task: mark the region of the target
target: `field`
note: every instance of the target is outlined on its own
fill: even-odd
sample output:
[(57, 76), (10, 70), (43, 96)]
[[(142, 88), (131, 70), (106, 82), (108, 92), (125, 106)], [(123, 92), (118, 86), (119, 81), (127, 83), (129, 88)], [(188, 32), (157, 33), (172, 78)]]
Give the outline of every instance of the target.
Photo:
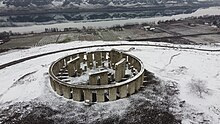
[(210, 25), (198, 23), (194, 20), (189, 20), (185, 19), (187, 20), (177, 21), (173, 22), (161, 23), (157, 25), (153, 24), (150, 25), (151, 28), (154, 28), (154, 30), (148, 30), (144, 29), (144, 25), (138, 25), (136, 24), (122, 27), (119, 31), (118, 28), (94, 29), (82, 29), (78, 31), (58, 32), (46, 33), (36, 34), (17, 36), (13, 36), (10, 41), (0, 45), (1, 52), (9, 49), (20, 48), (28, 48), (36, 46), (42, 46), (47, 44), (60, 43), (64, 43), (72, 41), (95, 41), (99, 40), (104, 41), (119, 41), (130, 40), (134, 41), (136, 40), (149, 41), (164, 42), (168, 42), (178, 44), (218, 44), (220, 41), (218, 40), (220, 37), (219, 32), (220, 34), (220, 29)]

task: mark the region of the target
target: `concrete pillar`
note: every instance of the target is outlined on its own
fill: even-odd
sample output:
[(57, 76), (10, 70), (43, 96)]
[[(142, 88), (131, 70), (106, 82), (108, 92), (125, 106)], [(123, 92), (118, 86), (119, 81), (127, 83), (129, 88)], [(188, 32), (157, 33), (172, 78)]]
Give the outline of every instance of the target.
[(131, 81), (133, 82), (129, 83), (128, 87), (128, 91), (129, 95), (131, 95), (135, 93), (135, 81)]
[(68, 99), (72, 98), (71, 97), (71, 88), (67, 86), (63, 85), (62, 86), (63, 96)]
[(113, 48), (110, 52), (110, 59), (113, 66), (115, 65), (115, 63), (122, 59), (122, 53), (114, 49)]
[(61, 59), (58, 63), (59, 70), (60, 69), (64, 67), (64, 59)]
[(127, 66), (128, 64), (128, 69), (131, 69), (131, 65), (132, 67), (131, 63), (128, 62)]
[(89, 74), (89, 84), (93, 85), (97, 85), (97, 82), (99, 76), (100, 78), (100, 84), (103, 85), (108, 84), (108, 71), (107, 70), (103, 70), (101, 71)]
[(103, 73), (102, 73), (100, 77), (100, 81), (101, 85), (107, 85), (108, 83), (108, 71), (107, 71)]
[(119, 89), (119, 94), (120, 98), (124, 98), (127, 97), (127, 93), (128, 89), (127, 91), (127, 85), (122, 85), (124, 86), (120, 86)]
[(84, 57), (84, 53), (80, 53), (79, 55), (78, 53), (79, 59), (80, 60), (78, 61), (83, 62)]
[(101, 60), (102, 62), (101, 57), (101, 51), (98, 51), (94, 53), (94, 58), (96, 62), (96, 67), (101, 66)]
[(122, 59), (123, 62), (121, 64), (121, 75), (123, 79), (125, 76), (126, 64), (126, 63), (125, 59)]
[(90, 100), (88, 101), (92, 102), (92, 91), (87, 89), (82, 91), (84, 91), (84, 101), (86, 100)]
[(136, 60), (134, 60), (133, 67), (139, 72), (141, 70), (141, 66), (139, 62)]
[(97, 90), (96, 99), (97, 97), (97, 102), (104, 102), (105, 100), (104, 93), (104, 89), (99, 89), (101, 90)]
[(115, 64), (115, 80), (118, 82), (120, 82), (125, 75), (125, 68), (126, 70), (125, 66), (126, 62), (124, 58), (122, 59), (118, 62)]
[(141, 86), (143, 86), (144, 78), (144, 72), (141, 76)]
[(67, 65), (68, 74), (70, 77), (74, 77), (73, 76), (75, 73), (75, 68), (73, 64), (71, 63)]
[(129, 56), (128, 57), (128, 61), (132, 67), (132, 64), (133, 66), (134, 61), (133, 57)]
[(89, 85), (97, 85), (97, 79), (96, 75), (90, 75), (89, 78)]
[(111, 74), (110, 79), (112, 82), (114, 79), (114, 74)]
[(75, 64), (74, 64), (77, 71), (80, 72), (81, 67), (80, 64), (80, 60), (79, 59), (75, 61)]
[(58, 63), (55, 63), (53, 67), (53, 73), (56, 77), (58, 75), (59, 71)]
[(87, 53), (87, 67), (91, 69), (92, 69), (93, 65), (93, 53)]
[(136, 82), (135, 87), (135, 88), (137, 92), (140, 88), (141, 84), (141, 79), (140, 81), (141, 78), (140, 77), (136, 79), (135, 82)]
[(57, 82), (55, 84), (57, 94), (61, 96), (63, 95), (62, 90), (62, 89), (61, 85)]
[(107, 60), (106, 56), (106, 52), (104, 50), (102, 53), (102, 60), (106, 61)]
[(54, 81), (50, 76), (50, 82), (51, 86), (54, 91), (56, 90), (54, 82)]
[[(79, 57), (77, 57), (73, 59), (68, 62), (67, 65), (68, 74), (71, 78), (74, 74), (75, 75), (76, 70), (79, 69), (80, 69), (80, 66)], [(80, 70), (78, 70), (78, 71), (79, 71)]]
[(115, 71), (115, 80), (116, 82), (120, 82), (122, 79), (121, 69), (120, 66), (116, 66)]
[(63, 65), (67, 66), (67, 64), (70, 60), (70, 56), (69, 56), (65, 58), (65, 64)]
[(115, 88), (110, 88), (109, 91), (109, 101), (113, 101), (116, 100), (117, 96), (116, 90), (118, 89)]
[(71, 90), (73, 90), (73, 94), (72, 94), (74, 102), (75, 101), (80, 101), (81, 99), (81, 89), (72, 88), (74, 89)]

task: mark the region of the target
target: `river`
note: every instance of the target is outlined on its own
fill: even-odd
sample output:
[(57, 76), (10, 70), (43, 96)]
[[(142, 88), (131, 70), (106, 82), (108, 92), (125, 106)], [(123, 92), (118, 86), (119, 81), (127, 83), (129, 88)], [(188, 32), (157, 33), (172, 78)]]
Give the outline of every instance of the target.
[(167, 20), (177, 19), (181, 19), (189, 17), (195, 17), (207, 15), (220, 15), (220, 7), (210, 7), (208, 8), (201, 8), (190, 13), (185, 14), (165, 15), (158, 15), (151, 17), (142, 17), (126, 18), (106, 19), (99, 19), (87, 20), (71, 21), (67, 21), (63, 23), (42, 23), (35, 25), (37, 24), (32, 25), (32, 23), (28, 22), (23, 22), (25, 25), (25, 23), (29, 24), (29, 23), (31, 24), (27, 26), (11, 27), (0, 27), (0, 32), (7, 31), (18, 32), (23, 33), (27, 33), (32, 31), (37, 33), (38, 32), (42, 32), (46, 29), (44, 28), (57, 28), (61, 30), (62, 30), (65, 28), (71, 27), (82, 28), (83, 26), (88, 27), (96, 27), (94, 28), (103, 27), (109, 27), (120, 24), (121, 25), (127, 24), (130, 23), (134, 23), (155, 22)]

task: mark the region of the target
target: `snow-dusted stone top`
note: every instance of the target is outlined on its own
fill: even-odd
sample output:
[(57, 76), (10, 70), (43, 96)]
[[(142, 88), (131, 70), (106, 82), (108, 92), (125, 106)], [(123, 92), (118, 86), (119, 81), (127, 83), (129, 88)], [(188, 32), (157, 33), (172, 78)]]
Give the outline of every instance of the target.
[[(143, 64), (140, 59), (132, 55), (115, 50), (109, 51), (100, 51), (86, 52), (82, 52), (75, 54), (66, 56), (57, 60), (51, 65), (49, 70), (51, 85), (53, 89), (60, 95), (66, 97), (64, 98), (72, 99), (76, 101), (81, 101), (100, 102), (111, 101), (122, 98), (126, 97), (138, 91), (143, 83), (144, 77), (144, 68)], [(74, 78), (78, 78), (78, 83), (74, 83)]]

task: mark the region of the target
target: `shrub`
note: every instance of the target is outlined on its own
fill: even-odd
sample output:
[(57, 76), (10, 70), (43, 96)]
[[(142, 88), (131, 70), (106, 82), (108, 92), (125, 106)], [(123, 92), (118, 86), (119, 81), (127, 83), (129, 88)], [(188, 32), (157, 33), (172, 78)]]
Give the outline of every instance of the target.
[(204, 93), (205, 94), (209, 94), (209, 90), (206, 85), (206, 81), (204, 81), (199, 79), (197, 80), (193, 79), (192, 79), (190, 84), (189, 82), (189, 87), (191, 92), (197, 95), (201, 98), (203, 98)]

